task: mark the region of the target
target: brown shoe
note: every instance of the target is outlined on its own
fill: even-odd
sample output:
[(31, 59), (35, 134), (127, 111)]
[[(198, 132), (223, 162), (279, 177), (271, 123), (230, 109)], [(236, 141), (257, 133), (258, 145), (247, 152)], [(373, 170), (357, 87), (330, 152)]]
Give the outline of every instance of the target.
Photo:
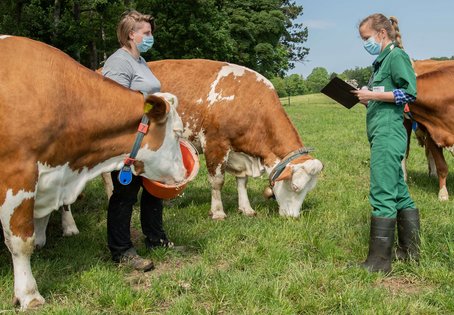
[(154, 269), (154, 264), (151, 260), (147, 259), (145, 259), (139, 256), (134, 248), (130, 248), (125, 252), (121, 255), (119, 262), (120, 264), (129, 266), (135, 269), (136, 270), (146, 272), (151, 270)]

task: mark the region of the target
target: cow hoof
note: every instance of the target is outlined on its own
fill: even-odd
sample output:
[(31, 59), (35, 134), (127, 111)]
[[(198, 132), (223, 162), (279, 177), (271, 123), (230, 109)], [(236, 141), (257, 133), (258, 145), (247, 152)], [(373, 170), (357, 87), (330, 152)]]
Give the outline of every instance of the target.
[(442, 187), (444, 188), (440, 189), (438, 196), (439, 201), (448, 201), (449, 199), (449, 195), (447, 190), (446, 187)]
[(63, 236), (67, 237), (68, 236), (78, 235), (80, 233), (78, 229), (76, 228), (78, 227), (69, 227), (71, 228), (64, 229), (63, 232)]
[(19, 305), (20, 303), (21, 309), (20, 307), (21, 311), (36, 309), (43, 305), (45, 303), (45, 299), (38, 293), (36, 293), (31, 296), (27, 296), (23, 301), (20, 301), (20, 299), (16, 297), (14, 297), (13, 302), (14, 305)]
[(245, 209), (239, 209), (237, 210), (245, 215), (245, 216), (252, 217), (257, 215), (256, 211), (255, 211), (251, 209), (243, 210)]
[(28, 304), (27, 309), (35, 309), (43, 305), (45, 302), (44, 298), (43, 298), (40, 296), (39, 298), (35, 298)]
[(225, 213), (223, 212), (218, 212), (220, 211), (214, 212), (210, 211), (209, 215), (210, 215), (213, 220), (221, 221), (225, 219), (227, 217)]

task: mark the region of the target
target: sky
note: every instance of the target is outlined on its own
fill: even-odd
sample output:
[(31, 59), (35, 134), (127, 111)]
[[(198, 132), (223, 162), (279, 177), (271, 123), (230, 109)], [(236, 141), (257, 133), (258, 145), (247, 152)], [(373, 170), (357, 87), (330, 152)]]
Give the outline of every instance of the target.
[(454, 0), (323, 0), (296, 0), (297, 5), (303, 6), (303, 13), (295, 22), (302, 23), (308, 27), (308, 40), (302, 45), (310, 49), (304, 63), (296, 63), (294, 69), (290, 70), (287, 74), (299, 74), (306, 78), (315, 67), (324, 67), (330, 73), (334, 72), (341, 73), (345, 70), (357, 67), (368, 67), (375, 58), (367, 53), (364, 48), (358, 32), (358, 24), (364, 18), (373, 13), (381, 13), (388, 17), (393, 16), (397, 17), (404, 47), (410, 57), (417, 60), (435, 57), (449, 57), (454, 56)]

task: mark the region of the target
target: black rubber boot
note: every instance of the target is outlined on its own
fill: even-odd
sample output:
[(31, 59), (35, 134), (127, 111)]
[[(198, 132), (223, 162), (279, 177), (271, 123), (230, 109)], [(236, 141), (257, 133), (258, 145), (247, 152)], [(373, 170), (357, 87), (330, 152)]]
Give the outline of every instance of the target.
[(419, 261), (420, 239), (420, 226), (419, 209), (403, 209), (397, 212), (397, 218), (398, 242), (395, 258), (398, 260), (411, 260)]
[(381, 272), (388, 273), (391, 271), (392, 251), (394, 240), (394, 236), (396, 223), (396, 219), (376, 217), (372, 217), (371, 220), (370, 236), (368, 257), (365, 262), (361, 264), (361, 266), (371, 272)]

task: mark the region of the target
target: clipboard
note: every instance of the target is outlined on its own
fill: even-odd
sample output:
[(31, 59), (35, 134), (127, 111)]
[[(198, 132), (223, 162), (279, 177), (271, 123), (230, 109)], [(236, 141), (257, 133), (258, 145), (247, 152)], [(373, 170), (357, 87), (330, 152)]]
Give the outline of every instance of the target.
[(321, 92), (342, 105), (348, 109), (349, 109), (359, 102), (358, 97), (354, 94), (350, 92), (353, 90), (357, 90), (359, 89), (351, 85), (338, 77), (334, 77), (326, 86), (322, 88)]

